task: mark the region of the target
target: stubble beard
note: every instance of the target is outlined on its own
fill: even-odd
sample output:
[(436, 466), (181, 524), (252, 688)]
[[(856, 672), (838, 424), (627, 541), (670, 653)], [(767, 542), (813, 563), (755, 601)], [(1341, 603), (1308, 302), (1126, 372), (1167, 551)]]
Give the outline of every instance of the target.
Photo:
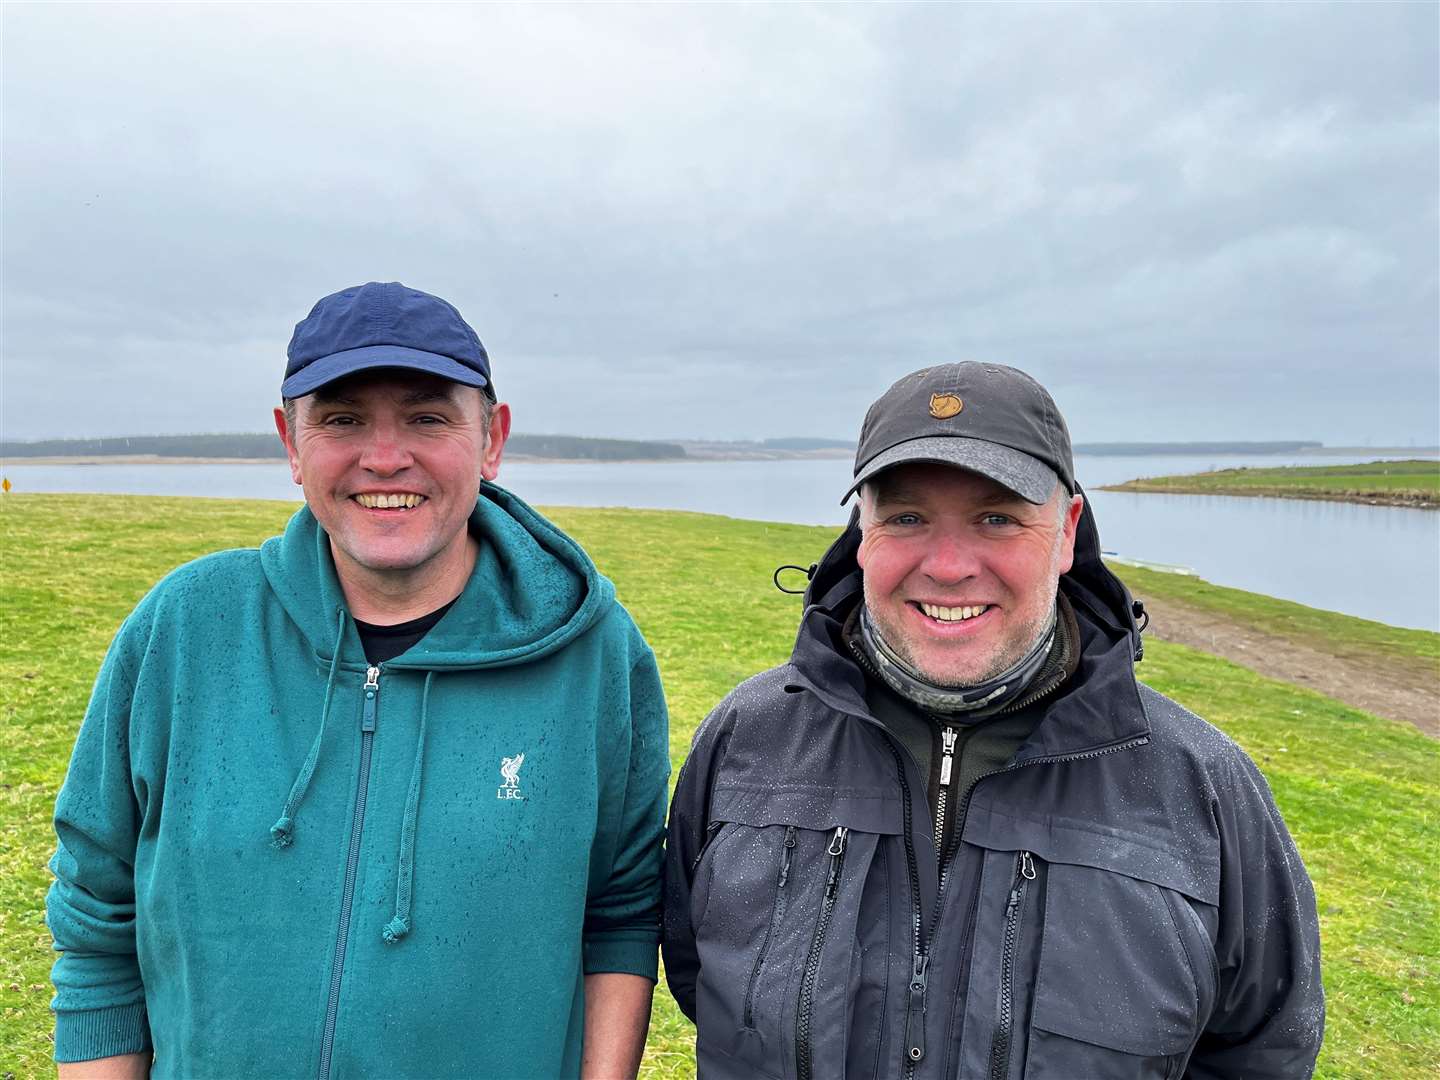
[(871, 617), (888, 647), (912, 672), (935, 687), (950, 690), (964, 690), (983, 685), (1010, 670), (1033, 651), (1053, 630), (1056, 615), (1055, 598), (1058, 590), (1059, 570), (1063, 533), (1057, 533), (1051, 556), (1048, 593), (1051, 602), (1026, 624), (1017, 644), (1005, 650), (977, 675), (961, 680), (937, 674), (918, 661), (910, 643), (889, 620), (877, 617), (877, 606), (865, 601)]

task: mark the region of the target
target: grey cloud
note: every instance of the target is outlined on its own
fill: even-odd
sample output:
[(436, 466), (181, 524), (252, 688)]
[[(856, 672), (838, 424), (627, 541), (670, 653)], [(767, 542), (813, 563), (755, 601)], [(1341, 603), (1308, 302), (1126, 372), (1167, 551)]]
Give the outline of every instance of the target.
[(1053, 387), (1080, 439), (1315, 437), (1334, 443), (1439, 440), (1437, 9), (1430, 5), (1122, 5), (841, 7), (45, 6), (4, 7), (4, 424), (7, 437), (265, 427), (291, 326), (321, 294), (366, 279), (399, 279), (451, 298), (481, 331), (522, 430), (653, 437), (852, 434), (867, 401), (904, 370), (940, 359), (979, 356), (1025, 365)]

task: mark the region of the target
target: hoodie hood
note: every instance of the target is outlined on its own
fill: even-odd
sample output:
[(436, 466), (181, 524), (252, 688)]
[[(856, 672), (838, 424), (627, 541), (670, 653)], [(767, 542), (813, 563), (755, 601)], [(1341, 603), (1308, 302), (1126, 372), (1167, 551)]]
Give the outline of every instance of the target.
[[(552, 654), (598, 621), (614, 603), (614, 589), (579, 546), (514, 494), (496, 485), (485, 483), (467, 526), (480, 545), (476, 565), (459, 600), (417, 645), (385, 667), (442, 671), (521, 664)], [(293, 516), (283, 535), (264, 542), (259, 556), (269, 587), (322, 662), (329, 663), (335, 659), (338, 612), (346, 611), (339, 647), (340, 656), (362, 658), (363, 653), (336, 574), (328, 536), (307, 506)]]
[[(1144, 611), (1102, 560), (1097, 526), (1088, 498), (1078, 522), (1072, 568), (1060, 578), (1059, 586), (1072, 604), (1081, 633), (1081, 662), (1073, 681), (1084, 685), (1087, 693), (1066, 696), (1067, 724), (1061, 729), (1042, 724), (1020, 756), (1024, 757), (1073, 751), (1081, 746), (1100, 745), (1143, 735), (1148, 728), (1132, 666), (1142, 656), (1141, 632), (1136, 620)], [(843, 641), (843, 623), (863, 594), (863, 576), (855, 558), (861, 538), (858, 506), (846, 527), (810, 571), (810, 583), (804, 594), (805, 608), (791, 660), (797, 683), (840, 711), (864, 716), (865, 676), (848, 657)], [(1126, 709), (1116, 711), (1116, 702), (1126, 702)]]

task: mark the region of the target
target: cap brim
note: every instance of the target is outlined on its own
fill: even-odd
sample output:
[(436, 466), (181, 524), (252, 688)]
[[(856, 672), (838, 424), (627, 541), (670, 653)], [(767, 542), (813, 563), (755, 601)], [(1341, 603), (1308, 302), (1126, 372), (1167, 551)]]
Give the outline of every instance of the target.
[(932, 436), (913, 439), (890, 448), (873, 458), (864, 465), (841, 500), (842, 506), (863, 483), (880, 472), (901, 464), (927, 462), (962, 468), (986, 476), (1017, 494), (1028, 502), (1039, 505), (1049, 500), (1060, 478), (1048, 465), (1025, 453), (993, 442), (953, 436)]
[(485, 376), (447, 356), (401, 346), (375, 345), (338, 352), (315, 360), (282, 383), (281, 396), (288, 399), (305, 396), (332, 382), (358, 372), (381, 368), (398, 368), (426, 372), (464, 385), (484, 388), (490, 384)]

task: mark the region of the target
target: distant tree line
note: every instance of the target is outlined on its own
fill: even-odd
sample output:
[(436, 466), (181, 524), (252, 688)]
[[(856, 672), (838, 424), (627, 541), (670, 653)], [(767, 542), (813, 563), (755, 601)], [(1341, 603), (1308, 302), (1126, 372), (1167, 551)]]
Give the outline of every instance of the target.
[(284, 450), (275, 434), (230, 433), (163, 436), (139, 436), (87, 439), (57, 439), (26, 442), (8, 441), (0, 442), (0, 454), (8, 458), (62, 456), (104, 456), (149, 455), (167, 457), (246, 458), (284, 458)]
[(606, 439), (557, 435), (532, 435), (516, 433), (511, 435), (506, 445), (507, 453), (539, 457), (590, 460), (658, 460), (684, 458), (688, 455), (684, 448), (678, 444), (658, 441)]
[[(0, 440), (0, 456), (8, 458), (43, 457), (85, 457), (147, 455), (184, 458), (284, 458), (283, 448), (274, 434), (235, 434), (160, 435), (86, 439), (58, 439), (22, 442)], [(592, 438), (558, 435), (529, 435), (516, 433), (510, 437), (506, 450), (517, 455), (599, 461), (676, 459), (688, 456), (682, 446), (665, 442)]]

